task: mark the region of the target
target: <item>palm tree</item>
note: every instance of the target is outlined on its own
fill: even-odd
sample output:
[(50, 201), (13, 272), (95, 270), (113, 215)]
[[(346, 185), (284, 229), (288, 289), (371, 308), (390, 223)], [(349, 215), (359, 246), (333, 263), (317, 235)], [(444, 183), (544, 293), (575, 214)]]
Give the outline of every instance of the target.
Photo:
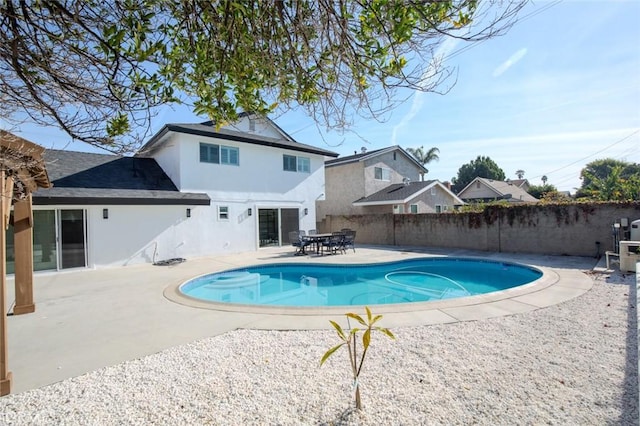
[[(414, 156), (415, 159), (424, 166), (430, 162), (439, 160), (439, 155), (438, 157), (439, 150), (437, 147), (433, 147), (425, 152), (423, 145), (418, 148), (406, 148), (407, 152)], [(429, 171), (425, 166), (426, 173), (421, 173), (421, 180), (424, 180), (424, 175)]]
[(548, 177), (545, 175), (544, 174), (541, 178), (541, 179), (543, 183), (543, 185), (547, 185), (546, 184), (548, 180)]
[(524, 177), (525, 171), (521, 169), (520, 169), (515, 172), (516, 176), (517, 174), (518, 179), (522, 179)]

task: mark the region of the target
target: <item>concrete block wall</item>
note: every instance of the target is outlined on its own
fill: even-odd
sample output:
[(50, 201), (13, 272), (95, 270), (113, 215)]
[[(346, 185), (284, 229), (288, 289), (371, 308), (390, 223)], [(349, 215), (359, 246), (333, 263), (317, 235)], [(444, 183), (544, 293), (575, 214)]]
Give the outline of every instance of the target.
[(493, 206), (480, 213), (425, 214), (328, 216), (317, 227), (324, 233), (348, 227), (357, 231), (357, 243), (372, 244), (459, 248), (499, 252), (516, 252), (561, 255), (594, 256), (598, 253), (602, 256), (606, 250), (613, 250), (612, 224), (623, 218), (628, 218), (630, 222), (640, 218), (640, 202), (626, 203), (602, 203), (559, 205), (549, 205)]

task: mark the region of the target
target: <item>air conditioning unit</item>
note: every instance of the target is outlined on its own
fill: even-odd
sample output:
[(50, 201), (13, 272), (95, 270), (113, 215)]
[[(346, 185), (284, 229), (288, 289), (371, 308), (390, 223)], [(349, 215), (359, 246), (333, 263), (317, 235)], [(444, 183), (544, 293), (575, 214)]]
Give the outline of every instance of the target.
[(636, 241), (640, 241), (640, 219), (631, 222), (630, 235), (630, 240)]
[(640, 260), (640, 241), (620, 241), (619, 245), (620, 267), (620, 272), (637, 272), (636, 266)]

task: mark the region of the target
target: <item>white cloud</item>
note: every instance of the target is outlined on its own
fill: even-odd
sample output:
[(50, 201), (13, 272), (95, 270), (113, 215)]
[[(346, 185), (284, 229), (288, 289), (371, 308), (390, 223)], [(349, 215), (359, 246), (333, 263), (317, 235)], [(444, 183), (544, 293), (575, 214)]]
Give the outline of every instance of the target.
[(518, 62), (525, 56), (527, 52), (527, 48), (522, 48), (516, 52), (508, 59), (496, 68), (493, 73), (493, 77), (497, 77), (501, 75)]
[[(423, 97), (425, 92), (417, 91), (414, 94), (412, 103), (409, 111), (401, 118), (400, 122), (393, 127), (391, 138), (391, 145), (397, 145), (397, 134), (400, 129), (408, 125), (413, 118), (419, 113), (423, 106), (424, 102)], [(442, 61), (453, 51), (459, 42), (459, 39), (447, 38), (439, 47), (433, 56), (435, 61)], [(430, 65), (425, 71), (422, 76), (424, 80), (423, 83), (423, 88), (433, 83), (427, 78), (434, 73), (433, 67)]]

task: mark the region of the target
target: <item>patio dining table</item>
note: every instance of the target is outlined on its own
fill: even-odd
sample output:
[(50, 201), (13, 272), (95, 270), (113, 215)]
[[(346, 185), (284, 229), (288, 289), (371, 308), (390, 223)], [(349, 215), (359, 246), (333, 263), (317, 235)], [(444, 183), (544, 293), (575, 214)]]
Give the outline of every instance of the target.
[(307, 235), (303, 237), (305, 240), (310, 242), (310, 244), (315, 244), (315, 249), (316, 253), (319, 253), (320, 251), (321, 244), (328, 239), (334, 234), (331, 233), (319, 233), (321, 234), (317, 234)]

